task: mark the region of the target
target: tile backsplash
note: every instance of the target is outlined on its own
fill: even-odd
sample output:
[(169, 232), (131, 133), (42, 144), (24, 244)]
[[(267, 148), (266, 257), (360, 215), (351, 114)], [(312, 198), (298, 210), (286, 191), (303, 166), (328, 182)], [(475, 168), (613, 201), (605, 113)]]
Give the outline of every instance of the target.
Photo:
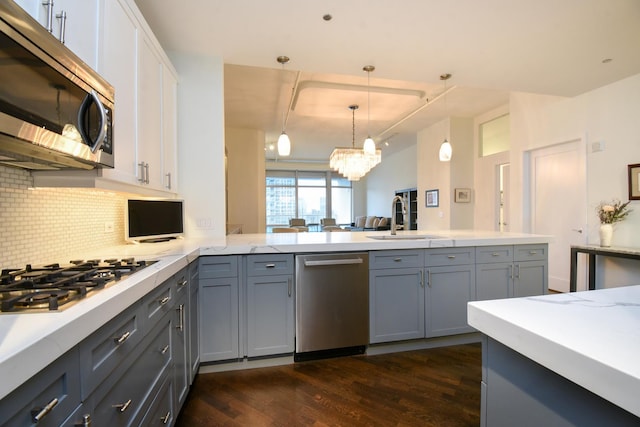
[[(58, 188), (32, 188), (32, 178), (30, 173), (24, 170), (0, 166), (0, 268), (21, 267), (28, 263), (34, 264), (70, 261), (59, 257), (107, 246), (124, 243), (124, 210), (128, 194), (92, 189)], [(105, 223), (113, 223), (113, 232), (105, 232)]]

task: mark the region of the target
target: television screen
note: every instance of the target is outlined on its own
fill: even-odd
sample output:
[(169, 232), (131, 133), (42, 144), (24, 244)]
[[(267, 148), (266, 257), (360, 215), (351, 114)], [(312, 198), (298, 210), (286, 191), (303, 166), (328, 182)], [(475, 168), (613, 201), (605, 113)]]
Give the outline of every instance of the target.
[(126, 239), (133, 241), (158, 241), (165, 240), (182, 236), (184, 231), (183, 220), (183, 200), (160, 200), (130, 199), (127, 201), (126, 220)]

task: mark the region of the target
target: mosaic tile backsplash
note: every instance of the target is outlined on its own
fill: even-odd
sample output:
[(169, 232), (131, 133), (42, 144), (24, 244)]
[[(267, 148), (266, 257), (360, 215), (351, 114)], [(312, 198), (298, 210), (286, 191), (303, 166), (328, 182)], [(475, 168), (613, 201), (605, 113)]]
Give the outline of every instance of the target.
[[(105, 246), (124, 243), (124, 211), (128, 194), (91, 189), (47, 188), (32, 188), (32, 179), (30, 173), (24, 170), (0, 166), (0, 268), (21, 267), (28, 263), (35, 264), (70, 261), (65, 259), (59, 259), (61, 255), (80, 253)], [(105, 223), (112, 223), (114, 227), (113, 232), (105, 232)]]

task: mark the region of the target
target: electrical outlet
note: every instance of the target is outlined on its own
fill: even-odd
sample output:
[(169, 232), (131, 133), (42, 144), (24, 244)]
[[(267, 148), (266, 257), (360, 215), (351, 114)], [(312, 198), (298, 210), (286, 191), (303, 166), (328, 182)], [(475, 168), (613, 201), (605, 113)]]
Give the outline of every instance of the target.
[(605, 147), (605, 142), (603, 141), (599, 141), (597, 142), (593, 142), (591, 145), (591, 149), (592, 153), (604, 151)]
[(110, 233), (114, 232), (114, 223), (110, 221), (104, 223), (104, 232), (106, 233)]

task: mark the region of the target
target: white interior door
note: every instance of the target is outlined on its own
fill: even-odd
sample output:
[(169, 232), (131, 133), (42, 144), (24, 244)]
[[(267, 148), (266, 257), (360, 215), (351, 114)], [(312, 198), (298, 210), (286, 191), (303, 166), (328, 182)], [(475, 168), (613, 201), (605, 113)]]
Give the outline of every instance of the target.
[(565, 292), (569, 292), (570, 254), (570, 245), (586, 244), (586, 178), (585, 170), (586, 154), (583, 140), (577, 140), (536, 150), (530, 152), (531, 205), (532, 233), (550, 235), (555, 238), (549, 245), (549, 289)]

